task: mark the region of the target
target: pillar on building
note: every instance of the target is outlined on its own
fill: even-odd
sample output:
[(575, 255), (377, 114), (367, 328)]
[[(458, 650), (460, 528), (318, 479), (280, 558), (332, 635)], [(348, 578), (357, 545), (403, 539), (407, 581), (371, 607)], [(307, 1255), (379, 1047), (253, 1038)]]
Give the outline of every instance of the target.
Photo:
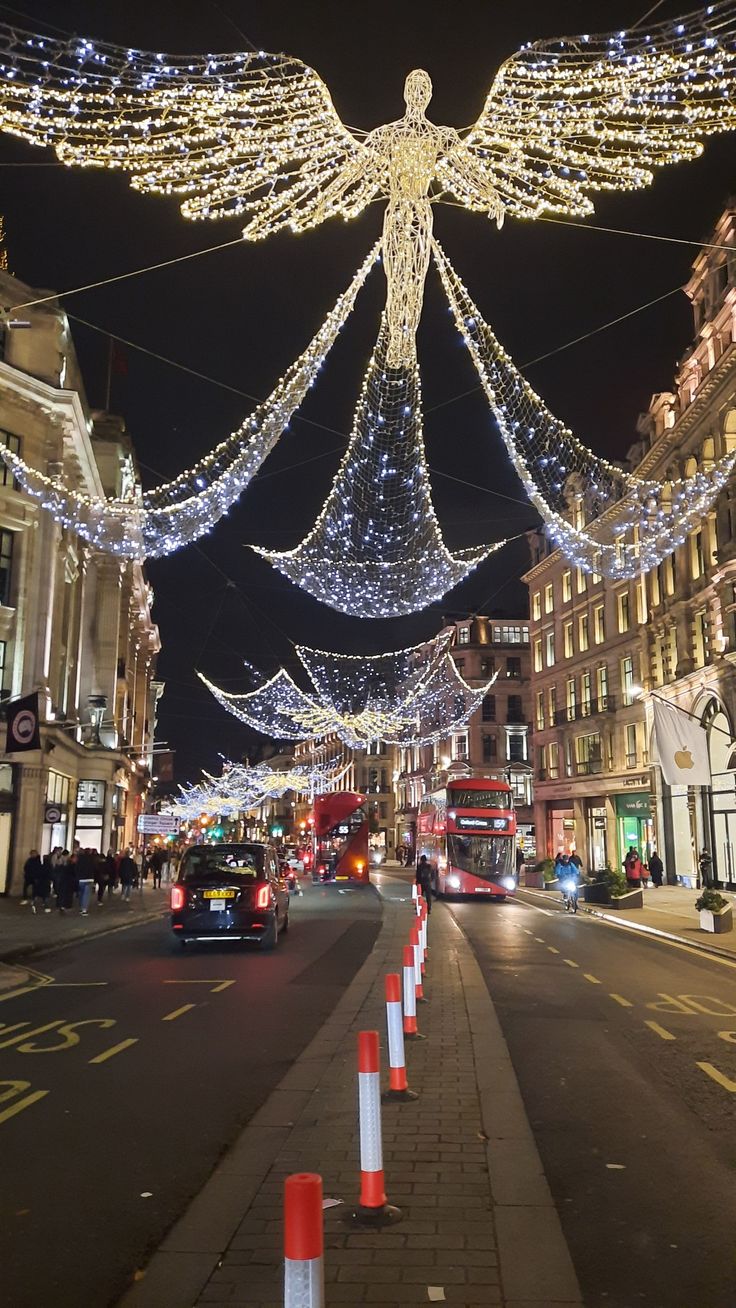
[(32, 847), (40, 851), (48, 771), (45, 767), (36, 762), (20, 764), (18, 770), (18, 804), (15, 824), (12, 868), (9, 887), (12, 892), (22, 890), (23, 867)]

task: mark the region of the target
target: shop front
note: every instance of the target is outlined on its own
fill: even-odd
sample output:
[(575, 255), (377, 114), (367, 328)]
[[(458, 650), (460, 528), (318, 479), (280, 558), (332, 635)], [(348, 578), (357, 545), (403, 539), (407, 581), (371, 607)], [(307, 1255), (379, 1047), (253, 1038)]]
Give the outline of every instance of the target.
[(655, 845), (650, 792), (645, 791), (615, 795), (615, 802), (617, 837), (617, 867), (621, 866), (628, 850), (632, 847), (637, 850), (642, 861), (647, 864)]
[(592, 799), (587, 802), (588, 851), (589, 871), (593, 873), (600, 871), (611, 865), (607, 825), (607, 812), (604, 799)]
[(576, 848), (576, 825), (573, 807), (557, 807), (548, 803), (547, 814), (548, 853), (553, 859), (559, 852), (570, 853)]

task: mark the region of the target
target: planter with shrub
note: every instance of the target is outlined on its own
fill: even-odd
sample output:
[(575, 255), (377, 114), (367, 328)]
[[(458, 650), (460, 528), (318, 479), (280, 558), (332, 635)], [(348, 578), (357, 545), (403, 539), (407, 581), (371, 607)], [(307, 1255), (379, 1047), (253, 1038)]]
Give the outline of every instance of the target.
[(733, 923), (732, 904), (718, 892), (710, 888), (705, 888), (694, 904), (699, 914), (700, 924), (700, 929), (710, 933), (718, 934), (733, 931)]

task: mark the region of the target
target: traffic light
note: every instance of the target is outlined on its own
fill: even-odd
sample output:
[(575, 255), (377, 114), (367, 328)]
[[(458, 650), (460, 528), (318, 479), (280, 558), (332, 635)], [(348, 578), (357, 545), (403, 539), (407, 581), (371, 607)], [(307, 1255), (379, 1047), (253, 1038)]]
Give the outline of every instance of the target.
[(271, 836), (275, 838), (279, 838), (283, 836), (283, 826), (275, 824), (271, 826), (270, 831)]

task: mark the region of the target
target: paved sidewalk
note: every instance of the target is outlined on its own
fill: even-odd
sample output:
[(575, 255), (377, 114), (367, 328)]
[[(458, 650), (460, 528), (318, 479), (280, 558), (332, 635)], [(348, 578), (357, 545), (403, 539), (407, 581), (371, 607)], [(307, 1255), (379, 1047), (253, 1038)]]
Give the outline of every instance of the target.
[(384, 899), (384, 922), (376, 947), (324, 1027), (251, 1122), (120, 1305), (129, 1308), (282, 1308), (282, 1193), (284, 1178), (294, 1171), (315, 1170), (323, 1176), (325, 1196), (343, 1201), (325, 1212), (327, 1304), (382, 1304), (386, 1308), (439, 1301), (471, 1308), (576, 1308), (583, 1302), (522, 1103), (517, 1082), (486, 986), (468, 943), (450, 913), (438, 904), (431, 914), (427, 984), (429, 1003), (420, 1007), (419, 1022), (427, 1040), (407, 1045), (410, 1084), (421, 1094), (416, 1103), (383, 1106), (384, 1167), (389, 1201), (402, 1207), (402, 1222), (382, 1230), (346, 1225), (347, 1210), (359, 1197), (356, 1031), (379, 1029), (386, 1083), (384, 973), (400, 970), (401, 952), (414, 918), (407, 885), (391, 875), (376, 876)]
[(0, 897), (0, 960), (5, 962), (30, 956), (40, 952), (160, 917), (168, 907), (168, 888), (156, 889), (144, 887), (143, 892), (133, 889), (129, 903), (122, 901), (119, 890), (111, 899), (106, 897), (102, 908), (98, 907), (96, 895), (91, 900), (88, 917), (82, 917), (77, 908), (62, 915), (54, 908), (48, 915), (40, 911), (34, 914), (29, 905), (22, 905), (16, 897)]
[[(580, 896), (579, 910), (606, 920), (651, 934), (665, 933), (707, 952), (725, 953), (736, 957), (736, 929), (728, 933), (716, 935), (702, 931), (694, 904), (701, 891), (680, 886), (663, 886), (658, 889), (651, 888), (644, 890), (644, 908), (619, 910), (609, 907), (586, 904)], [(520, 886), (521, 897), (530, 896), (537, 902), (560, 904), (560, 892), (528, 889)], [(736, 916), (736, 895), (720, 892), (733, 904)]]

